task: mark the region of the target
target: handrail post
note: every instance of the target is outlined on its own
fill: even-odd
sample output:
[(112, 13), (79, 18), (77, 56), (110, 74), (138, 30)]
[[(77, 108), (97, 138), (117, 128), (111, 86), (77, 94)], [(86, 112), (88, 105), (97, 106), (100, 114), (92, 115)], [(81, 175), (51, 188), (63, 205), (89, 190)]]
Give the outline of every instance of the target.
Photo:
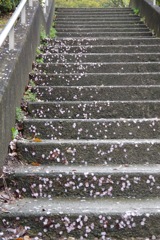
[(33, 7), (33, 0), (29, 0), (29, 6), (32, 7)]
[(44, 14), (46, 14), (46, 0), (44, 0), (44, 4), (43, 9)]
[(14, 43), (15, 45), (14, 41), (15, 43), (14, 38), (14, 27), (10, 30), (9, 37), (9, 50), (15, 49), (14, 48)]
[(21, 24), (26, 24), (26, 8), (25, 5), (21, 13)]
[(156, 3), (156, 0), (153, 0), (153, 4), (155, 7)]

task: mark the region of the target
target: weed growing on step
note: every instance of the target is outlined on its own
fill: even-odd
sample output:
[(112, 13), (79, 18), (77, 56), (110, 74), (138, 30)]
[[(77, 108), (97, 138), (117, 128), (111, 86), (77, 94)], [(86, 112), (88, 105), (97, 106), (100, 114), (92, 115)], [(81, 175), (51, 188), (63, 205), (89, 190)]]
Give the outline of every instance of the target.
[(43, 44), (43, 42), (44, 40), (48, 38), (52, 38), (52, 39), (56, 37), (56, 34), (57, 32), (54, 26), (54, 23), (51, 29), (50, 28), (50, 33), (47, 35), (43, 27), (42, 28), (41, 32), (40, 33), (40, 39)]
[(143, 17), (139, 20), (144, 23), (145, 23), (145, 17)]
[(38, 47), (36, 50), (36, 54), (39, 55), (43, 54), (43, 53)]
[(21, 108), (17, 107), (16, 110), (16, 121), (19, 122), (23, 122), (24, 118), (24, 114)]
[(138, 8), (134, 8), (133, 11), (135, 15), (139, 15), (140, 14), (140, 10)]
[(44, 63), (44, 62), (43, 58), (36, 58), (36, 63), (40, 64), (43, 63)]
[(25, 93), (23, 99), (28, 102), (35, 102), (37, 100), (36, 95), (36, 93), (34, 93), (30, 90), (32, 89), (28, 89)]
[(18, 136), (18, 132), (19, 133), (17, 128), (13, 127), (12, 126), (11, 132), (12, 130), (12, 139), (14, 139)]
[(56, 29), (52, 26), (51, 30), (50, 31), (49, 37), (53, 39), (54, 38), (55, 38), (57, 33)]
[(41, 28), (40, 37), (41, 42), (42, 41), (46, 38), (47, 38), (47, 35), (44, 29), (45, 28)]
[(34, 88), (36, 85), (34, 81), (32, 80), (30, 80), (29, 85), (31, 88)]

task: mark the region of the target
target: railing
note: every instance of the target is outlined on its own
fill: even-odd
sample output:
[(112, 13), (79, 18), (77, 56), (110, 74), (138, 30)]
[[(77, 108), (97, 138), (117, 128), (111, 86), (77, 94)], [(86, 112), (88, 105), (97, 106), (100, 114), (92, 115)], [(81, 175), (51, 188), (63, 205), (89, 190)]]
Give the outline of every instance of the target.
[[(33, 7), (33, 1), (35, 0), (21, 0), (20, 4), (18, 6), (12, 16), (8, 22), (8, 23), (3, 30), (0, 35), (0, 48), (4, 42), (9, 35), (9, 50), (10, 50), (14, 49), (15, 45), (15, 34), (14, 27), (16, 22), (20, 15), (21, 20), (21, 24), (24, 25), (26, 24), (26, 6), (28, 1), (29, 7)], [(46, 13), (46, 9), (48, 5), (48, 0), (43, 0), (43, 9), (45, 15)]]
[(155, 7), (156, 3), (156, 0), (153, 0), (153, 4)]

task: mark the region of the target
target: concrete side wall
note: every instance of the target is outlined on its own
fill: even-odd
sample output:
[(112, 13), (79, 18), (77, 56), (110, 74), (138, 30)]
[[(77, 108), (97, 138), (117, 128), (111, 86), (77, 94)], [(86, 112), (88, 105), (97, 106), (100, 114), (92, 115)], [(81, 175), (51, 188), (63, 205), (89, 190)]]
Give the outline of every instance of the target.
[(140, 16), (145, 18), (145, 22), (150, 29), (154, 30), (155, 34), (158, 36), (160, 36), (160, 7), (156, 6), (153, 6), (153, 1), (151, 0), (130, 0), (130, 7), (134, 8), (138, 8), (140, 11)]
[(8, 146), (11, 139), (11, 129), (15, 124), (15, 110), (17, 106), (20, 106), (21, 100), (26, 86), (28, 82), (28, 75), (32, 68), (32, 61), (34, 60), (37, 46), (39, 43), (39, 39), (41, 27), (42, 24), (48, 33), (52, 23), (53, 18), (54, 6), (54, 1), (51, 1), (48, 14), (44, 19), (44, 15), (38, 1), (34, 1), (34, 8), (27, 8), (27, 25), (23, 26), (19, 23), (17, 23), (15, 31), (16, 32), (15, 43), (15, 49), (11, 51), (8, 51), (8, 45), (7, 40), (4, 45), (0, 50), (0, 168), (3, 166), (5, 158), (8, 152)]

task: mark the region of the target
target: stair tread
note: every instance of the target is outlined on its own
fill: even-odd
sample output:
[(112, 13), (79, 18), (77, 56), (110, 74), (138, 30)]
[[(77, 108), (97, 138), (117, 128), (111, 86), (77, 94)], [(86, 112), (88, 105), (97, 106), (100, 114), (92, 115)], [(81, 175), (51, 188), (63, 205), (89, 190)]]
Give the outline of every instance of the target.
[(102, 119), (68, 119), (70, 118), (66, 119), (61, 118), (57, 119), (51, 118), (46, 119), (32, 118), (27, 118), (23, 120), (25, 121), (23, 122), (48, 122), (46, 121), (53, 122), (74, 122), (72, 123), (77, 122), (106, 122), (106, 123), (109, 122), (125, 122), (129, 123), (132, 122), (136, 123), (143, 122), (159, 122), (160, 120), (160, 118), (131, 118), (133, 119), (125, 118), (121, 118), (117, 119), (119, 118)]
[(136, 210), (140, 214), (160, 214), (160, 198), (146, 199), (118, 199), (120, 198), (114, 199), (96, 199), (96, 201), (93, 199), (78, 199), (54, 198), (54, 202), (46, 199), (36, 199), (26, 198), (21, 200), (15, 201), (15, 203), (10, 204), (4, 204), (3, 207), (7, 212), (1, 212), (2, 216), (7, 215), (25, 216), (29, 215), (30, 216), (34, 215), (35, 216), (41, 216), (46, 215), (48, 216), (54, 214), (61, 214), (59, 215), (67, 214), (71, 215), (74, 214), (78, 214), (82, 215), (89, 214), (104, 214), (109, 213), (110, 215), (119, 214), (123, 214), (130, 211), (136, 214)]
[[(21, 222), (33, 229), (33, 235), (39, 234), (45, 239), (57, 239), (61, 236), (82, 239), (94, 239), (98, 237), (105, 240), (109, 237), (132, 237), (136, 236), (147, 237), (159, 234), (160, 204), (159, 192), (160, 172), (159, 154), (160, 138), (160, 99), (158, 93), (160, 86), (159, 80), (160, 72), (160, 41), (132, 10), (131, 8), (95, 8), (91, 9), (83, 8), (58, 8), (56, 13), (55, 26), (57, 31), (55, 40), (44, 40), (45, 46), (40, 48), (39, 59), (44, 60), (44, 63), (34, 63), (35, 68), (30, 76), (37, 85), (30, 90), (37, 94), (37, 101), (27, 103), (28, 116), (24, 121), (23, 131), (25, 139), (16, 140), (17, 154), (20, 162), (16, 164), (10, 162), (4, 168), (7, 174), (6, 182), (12, 191), (13, 197), (1, 205), (0, 210), (3, 223), (9, 219), (8, 226), (18, 227)], [(107, 229), (103, 222), (108, 216)], [(75, 220), (76, 230), (71, 224)], [(106, 180), (101, 184), (101, 177)], [(69, 183), (73, 179), (73, 185)], [(95, 179), (94, 187), (92, 183)]]
[(125, 144), (134, 144), (132, 145), (141, 144), (158, 144), (160, 143), (160, 139), (88, 139), (90, 140), (82, 139), (64, 139), (54, 140), (46, 139), (42, 139), (42, 142), (36, 142), (24, 139), (25, 140), (19, 140), (18, 143), (26, 145), (42, 145), (49, 144), (47, 145), (54, 144), (72, 144), (70, 145), (77, 144), (84, 144), (89, 145), (96, 144), (100, 145), (101, 144), (120, 144), (118, 145)]
[(30, 165), (20, 166), (12, 168), (12, 172), (9, 174), (13, 174), (20, 177), (21, 176), (25, 177), (29, 176), (40, 175), (44, 175), (50, 177), (51, 177), (55, 174), (67, 174), (71, 173), (76, 174), (82, 174), (86, 175), (91, 174), (96, 174), (100, 175), (102, 174), (106, 175), (111, 174), (111, 175), (124, 174), (128, 175), (129, 174), (141, 174), (141, 176), (149, 174), (160, 174), (160, 164), (148, 164), (120, 165), (115, 165), (117, 164), (111, 165), (98, 164), (94, 165), (86, 165), (88, 166), (80, 165), (71, 165), (73, 166), (62, 165), (56, 166), (58, 165), (46, 165), (36, 166)]

